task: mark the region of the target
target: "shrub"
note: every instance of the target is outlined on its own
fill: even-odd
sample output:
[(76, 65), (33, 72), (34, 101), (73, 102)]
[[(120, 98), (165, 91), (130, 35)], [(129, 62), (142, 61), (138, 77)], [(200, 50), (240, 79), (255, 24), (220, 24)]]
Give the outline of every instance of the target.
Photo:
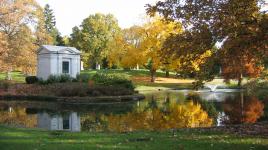
[(9, 88), (12, 84), (12, 82), (7, 80), (0, 80), (0, 89), (5, 90), (3, 91), (8, 91)]
[(96, 86), (94, 87), (89, 87), (87, 91), (87, 95), (90, 96), (115, 96), (126, 95), (130, 95), (134, 94), (134, 91), (133, 90), (121, 87), (107, 86)]
[(38, 82), (38, 78), (35, 76), (27, 76), (25, 79), (26, 83), (29, 84), (33, 84)]
[(60, 83), (58, 84), (54, 84), (54, 88), (50, 88), (50, 89), (54, 90), (50, 92), (54, 92), (56, 96), (71, 97), (78, 96), (80, 97), (87, 96), (87, 86), (86, 84), (78, 83), (63, 83), (65, 84)]
[(48, 80), (44, 80), (41, 78), (38, 79), (38, 84), (44, 85), (48, 84), (47, 81)]
[(249, 95), (257, 96), (260, 100), (265, 101), (267, 101), (268, 99), (267, 100), (268, 94), (268, 81), (258, 80), (260, 79), (256, 79), (252, 80), (246, 84), (245, 83), (244, 87)]
[(133, 90), (134, 90), (135, 87), (134, 86), (131, 80), (130, 81), (126, 75), (118, 74), (108, 74), (102, 73), (98, 73), (96, 74), (92, 77), (92, 78), (95, 83), (95, 84), (99, 85), (110, 86), (118, 86)]
[(50, 75), (47, 80), (39, 79), (38, 82), (40, 84), (48, 84), (59, 83), (74, 82), (75, 82), (75, 79), (73, 78), (68, 74), (62, 74), (60, 75)]
[(47, 80), (46, 80), (48, 84), (55, 83), (59, 83), (60, 81), (60, 77), (57, 75), (50, 75)]
[(134, 91), (132, 90), (120, 87), (108, 86), (97, 86), (91, 87), (87, 85), (89, 84), (83, 83), (58, 83), (56, 84), (52, 84), (47, 87), (47, 90), (51, 91), (49, 92), (51, 93), (55, 93), (52, 95), (67, 97), (72, 97), (77, 96), (81, 97), (88, 96), (111, 96), (130, 95), (134, 93)]
[(92, 79), (92, 76), (89, 74), (78, 74), (76, 77), (76, 78), (79, 82), (83, 82), (88, 83), (88, 81)]
[(262, 81), (257, 79), (253, 79), (255, 80), (252, 80), (246, 84), (245, 83), (244, 87), (247, 91), (247, 92), (251, 94), (256, 93), (256, 91), (264, 89), (266, 89), (267, 91), (268, 87), (268, 81)]
[(47, 89), (46, 91), (45, 86), (36, 84), (16, 84), (18, 85), (14, 86), (15, 93), (19, 95), (52, 95), (49, 93), (47, 93)]
[(72, 82), (74, 78), (73, 78), (68, 74), (61, 74), (59, 77), (59, 82), (62, 83), (68, 82)]

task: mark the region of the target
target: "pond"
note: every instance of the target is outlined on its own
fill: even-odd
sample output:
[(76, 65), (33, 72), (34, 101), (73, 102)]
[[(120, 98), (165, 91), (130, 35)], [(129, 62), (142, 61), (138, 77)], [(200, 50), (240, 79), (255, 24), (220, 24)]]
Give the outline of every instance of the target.
[(144, 92), (146, 99), (138, 102), (117, 103), (97, 104), (72, 104), (48, 102), (26, 101), (0, 101), (0, 124), (4, 124), (17, 127), (38, 128), (49, 130), (61, 130), (78, 132), (83, 131), (101, 132), (105, 131), (120, 132), (126, 132), (140, 130), (161, 130), (179, 128), (208, 127), (215, 126), (222, 126), (231, 124), (254, 123), (260, 121), (268, 120), (268, 104), (261, 101), (258, 98), (246, 95), (243, 91), (235, 90), (219, 90), (212, 92), (205, 90), (195, 92), (187, 90), (179, 90), (175, 91), (166, 91)]

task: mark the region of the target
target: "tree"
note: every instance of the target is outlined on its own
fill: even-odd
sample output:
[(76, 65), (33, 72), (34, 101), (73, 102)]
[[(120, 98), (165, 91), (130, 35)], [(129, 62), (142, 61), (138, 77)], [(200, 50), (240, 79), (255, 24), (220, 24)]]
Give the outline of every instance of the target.
[(81, 29), (77, 27), (73, 28), (73, 32), (71, 35), (70, 42), (72, 46), (77, 46), (79, 47), (76, 47), (81, 49), (83, 53), (82, 58), (86, 66), (92, 66), (92, 64), (95, 64), (94, 68), (100, 69), (100, 65), (103, 59), (107, 58), (109, 52), (111, 47), (110, 48), (111, 41), (113, 41), (115, 36), (120, 30), (118, 23), (114, 16), (110, 14), (106, 15), (97, 13), (98, 14), (92, 15), (91, 14), (88, 18), (84, 19), (80, 27)]
[(44, 8), (43, 15), (44, 13), (45, 20), (44, 20), (46, 32), (47, 31), (53, 39), (53, 44), (59, 46), (65, 46), (65, 44), (63, 40), (63, 38), (60, 33), (56, 27), (56, 21), (53, 10), (52, 10), (48, 4), (46, 4)]
[[(7, 45), (8, 43), (4, 34), (0, 32), (0, 56), (1, 58), (5, 58), (7, 54), (5, 53), (9, 50), (7, 50), (8, 46)], [(0, 71), (6, 70), (6, 66), (7, 67), (3, 59), (0, 59)]]
[[(266, 34), (268, 30), (267, 25), (267, 14), (260, 11), (261, 0), (251, 0), (247, 1), (241, 0), (227, 0), (223, 1), (213, 0), (202, 0), (198, 1), (186, 0), (185, 2), (179, 1), (173, 1), (167, 0), (163, 2), (158, 2), (155, 6), (147, 5), (148, 7), (147, 12), (151, 15), (158, 13), (166, 19), (180, 21), (184, 25), (185, 33), (176, 35), (168, 39), (165, 45), (168, 48), (179, 57), (185, 57), (189, 58), (193, 61), (199, 56), (203, 54), (205, 51), (210, 50), (218, 43), (223, 43), (217, 54), (221, 60), (225, 79), (237, 79), (240, 83), (242, 74), (250, 77), (254, 77), (258, 76), (261, 69), (262, 68), (263, 56), (267, 55), (267, 48), (268, 46), (266, 40), (268, 35)], [(207, 79), (203, 77), (199, 80), (207, 80)], [(211, 76), (207, 78), (211, 81)], [(188, 57), (186, 56), (192, 55), (192, 57)], [(206, 69), (203, 71), (207, 71), (207, 67)], [(255, 71), (257, 73), (251, 73)]]
[(110, 45), (112, 46), (111, 50), (108, 55), (108, 59), (110, 64), (110, 66), (115, 65), (120, 66), (124, 68), (134, 68), (139, 69), (139, 66), (145, 64), (146, 62), (146, 58), (143, 50), (141, 47), (141, 43), (144, 37), (144, 31), (143, 27), (139, 26), (133, 26), (129, 28), (122, 30), (122, 32), (116, 36), (112, 44)]
[(50, 34), (48, 30), (48, 28), (46, 24), (48, 24), (45, 22), (49, 22), (47, 20), (44, 12), (46, 12), (41, 8), (40, 8), (41, 10), (39, 11), (43, 13), (40, 13), (38, 19), (39, 17), (39, 20), (35, 30), (37, 31), (33, 34), (35, 34), (36, 40), (35, 44), (39, 46), (43, 45), (47, 45), (52, 44), (54, 43), (54, 39), (53, 38)]
[(56, 23), (56, 21), (53, 10), (52, 10), (48, 4), (46, 4), (44, 8), (45, 24), (45, 29), (46, 29), (48, 33), (52, 33), (55, 29)]
[[(4, 53), (1, 58), (1, 62), (5, 64), (5, 70), (7, 73), (7, 79), (11, 80), (10, 72), (15, 68), (20, 68), (24, 69), (28, 67), (35, 67), (35, 65), (30, 61), (35, 59), (35, 53), (32, 55), (26, 55), (34, 49), (34, 42), (32, 41), (33, 35), (29, 27), (35, 26), (39, 20), (41, 7), (33, 0), (15, 0), (17, 1), (2, 0), (0, 3), (0, 32), (2, 36), (6, 42), (6, 47)], [(22, 64), (21, 59), (25, 57), (26, 56), (30, 59), (26, 65), (26, 63)]]
[(154, 18), (144, 26), (144, 37), (142, 43), (141, 41), (141, 46), (144, 51), (147, 58), (148, 62), (147, 68), (150, 70), (151, 76), (151, 82), (155, 81), (156, 70), (160, 68), (163, 64), (167, 62), (167, 57), (166, 59), (162, 59), (160, 58), (165, 58), (160, 55), (162, 50), (164, 49), (163, 45), (166, 39), (170, 36), (175, 33), (181, 33), (182, 31), (181, 25), (175, 22), (166, 22), (162, 20), (160, 19), (162, 18)]

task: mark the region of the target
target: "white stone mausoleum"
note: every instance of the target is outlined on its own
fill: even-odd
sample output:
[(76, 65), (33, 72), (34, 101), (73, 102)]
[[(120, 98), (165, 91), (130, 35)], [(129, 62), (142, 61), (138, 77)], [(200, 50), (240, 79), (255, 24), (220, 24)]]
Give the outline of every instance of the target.
[(43, 45), (38, 49), (37, 62), (38, 62), (37, 69), (37, 77), (46, 80), (49, 76), (50, 75), (55, 75), (68, 74), (73, 77), (77, 77), (75, 76), (80, 73), (81, 63), (80, 55), (81, 53), (80, 51), (73, 47), (56, 46), (48, 45)]

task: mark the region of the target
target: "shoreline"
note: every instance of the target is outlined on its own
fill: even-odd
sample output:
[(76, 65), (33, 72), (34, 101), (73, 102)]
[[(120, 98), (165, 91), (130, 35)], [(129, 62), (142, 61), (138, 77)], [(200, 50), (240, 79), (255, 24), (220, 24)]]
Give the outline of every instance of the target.
[(124, 102), (137, 101), (145, 99), (145, 96), (142, 94), (135, 94), (131, 95), (115, 96), (106, 96), (88, 97), (66, 97), (48, 96), (30, 95), (0, 95), (0, 101), (4, 101), (21, 100), (33, 101), (52, 102), (71, 103), (78, 103), (76, 104), (83, 103), (95, 103), (120, 102)]

